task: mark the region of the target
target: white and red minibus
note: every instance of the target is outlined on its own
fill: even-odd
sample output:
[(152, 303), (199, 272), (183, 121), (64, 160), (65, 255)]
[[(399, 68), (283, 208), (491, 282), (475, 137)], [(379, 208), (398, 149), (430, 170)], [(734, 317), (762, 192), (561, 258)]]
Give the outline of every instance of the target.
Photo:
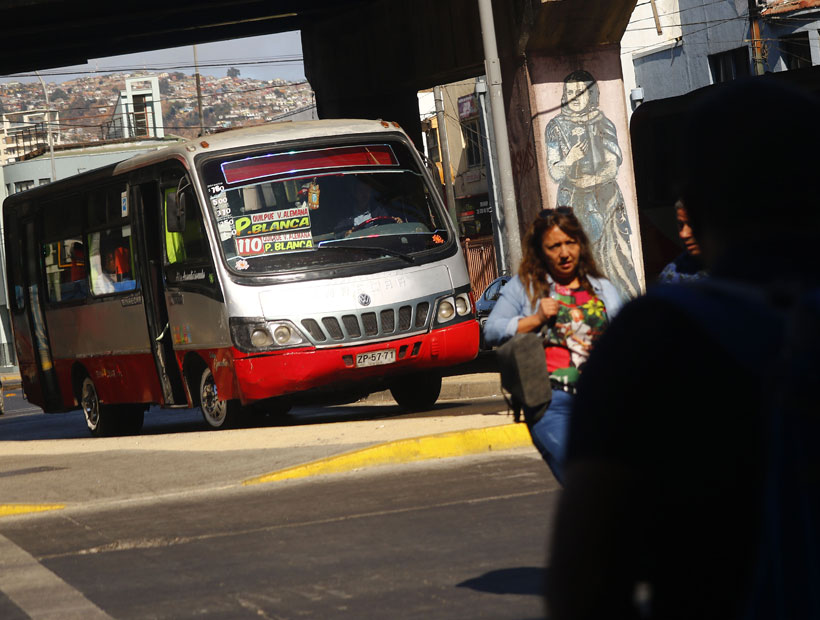
[(50, 413), (82, 408), (94, 436), (139, 431), (147, 406), (199, 407), (211, 428), (228, 427), (249, 410), (286, 410), (294, 397), (338, 391), (360, 393), (389, 387), (401, 406), (412, 409), (433, 405), (439, 395), (442, 369), (476, 356), (479, 336), (464, 258), (439, 194), (410, 140), (397, 125), (380, 121), (336, 120), (271, 124), (210, 135), (14, 195), (3, 202), (9, 302), (22, 381), (28, 400)]

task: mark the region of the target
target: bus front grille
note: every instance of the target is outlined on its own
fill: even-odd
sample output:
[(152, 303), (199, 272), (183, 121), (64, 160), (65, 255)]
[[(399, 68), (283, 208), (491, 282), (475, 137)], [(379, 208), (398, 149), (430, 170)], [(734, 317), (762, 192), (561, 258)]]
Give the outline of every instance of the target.
[(305, 318), (300, 321), (302, 327), (313, 344), (326, 346), (347, 343), (363, 342), (418, 333), (429, 328), (431, 319), (430, 312), (432, 301), (427, 299), (401, 305), (372, 308), (360, 312), (356, 311)]

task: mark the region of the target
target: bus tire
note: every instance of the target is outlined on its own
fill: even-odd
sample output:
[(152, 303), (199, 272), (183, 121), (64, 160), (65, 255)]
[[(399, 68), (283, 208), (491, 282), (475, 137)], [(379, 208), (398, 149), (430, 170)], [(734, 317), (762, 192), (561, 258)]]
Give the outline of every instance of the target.
[(438, 373), (420, 373), (401, 377), (393, 381), (390, 387), (391, 394), (401, 408), (408, 412), (418, 411), (431, 408), (436, 402), (441, 392), (442, 378)]
[(115, 411), (111, 407), (101, 404), (93, 381), (87, 374), (82, 381), (80, 389), (79, 401), (82, 408), (87, 426), (92, 436), (97, 437), (105, 437), (117, 434), (117, 422)]
[(241, 408), (238, 402), (234, 400), (220, 400), (218, 394), (214, 379), (210, 369), (206, 366), (202, 373), (199, 384), (198, 398), (203, 418), (210, 429), (216, 430), (234, 427), (238, 425), (241, 412)]

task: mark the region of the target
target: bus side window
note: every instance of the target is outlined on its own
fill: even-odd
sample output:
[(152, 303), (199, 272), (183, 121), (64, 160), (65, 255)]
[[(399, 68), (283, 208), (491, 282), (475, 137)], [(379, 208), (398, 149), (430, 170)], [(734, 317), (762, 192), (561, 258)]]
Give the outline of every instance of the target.
[(45, 290), (48, 301), (52, 303), (70, 302), (85, 299), (88, 295), (88, 286), (86, 274), (86, 258), (82, 232), (84, 197), (80, 194), (70, 194), (46, 203), (42, 222), (43, 238), (41, 253), (45, 278)]
[(168, 197), (176, 191), (176, 187), (169, 187), (163, 190), (163, 225), (165, 232), (165, 241), (167, 264), (173, 264), (178, 262), (182, 262), (186, 259), (183, 237), (183, 233), (179, 232), (172, 232), (168, 231), (167, 221), (168, 211)]
[(163, 205), (165, 213), (164, 221), (167, 264), (173, 264), (192, 261), (200, 261), (207, 258), (206, 246), (202, 223), (201, 212), (194, 197), (187, 202), (185, 229), (183, 232), (170, 232), (167, 228), (167, 221), (168, 195), (176, 190), (176, 186), (163, 189)]
[(89, 237), (89, 262), (92, 293), (97, 296), (137, 289), (137, 282), (134, 276), (134, 269), (131, 242), (130, 226), (126, 225), (112, 229), (91, 233)]
[(88, 286), (86, 278), (86, 264), (84, 243), (78, 238), (69, 238), (54, 242), (43, 243), (43, 257), (46, 279), (46, 288), (49, 301), (55, 303), (85, 299), (88, 295)]
[(24, 292), (23, 282), (25, 281), (23, 269), (24, 254), (23, 245), (23, 241), (18, 226), (18, 219), (16, 217), (6, 220), (5, 237), (4, 241), (11, 250), (6, 252), (6, 275), (9, 285), (13, 285), (12, 307), (15, 312), (18, 313), (26, 308), (26, 300)]

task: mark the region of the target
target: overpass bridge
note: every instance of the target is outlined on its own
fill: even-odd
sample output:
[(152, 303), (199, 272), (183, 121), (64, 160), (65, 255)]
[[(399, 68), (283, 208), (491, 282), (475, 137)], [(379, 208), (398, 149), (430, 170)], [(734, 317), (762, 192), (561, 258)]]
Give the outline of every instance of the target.
[[(397, 120), (413, 138), (421, 141), (416, 91), (485, 73), (478, 0), (176, 0), (138, 0), (66, 2), (55, 0), (5, 0), (0, 8), (4, 33), (0, 41), (0, 75), (81, 63), (93, 58), (300, 29), (306, 74), (314, 90), (320, 118), (361, 117)], [(493, 0), (493, 6), (518, 214), (522, 228), (544, 207), (565, 203), (594, 218), (605, 270), (625, 291), (634, 292), (643, 277), (634, 180), (618, 45), (637, 0)]]

